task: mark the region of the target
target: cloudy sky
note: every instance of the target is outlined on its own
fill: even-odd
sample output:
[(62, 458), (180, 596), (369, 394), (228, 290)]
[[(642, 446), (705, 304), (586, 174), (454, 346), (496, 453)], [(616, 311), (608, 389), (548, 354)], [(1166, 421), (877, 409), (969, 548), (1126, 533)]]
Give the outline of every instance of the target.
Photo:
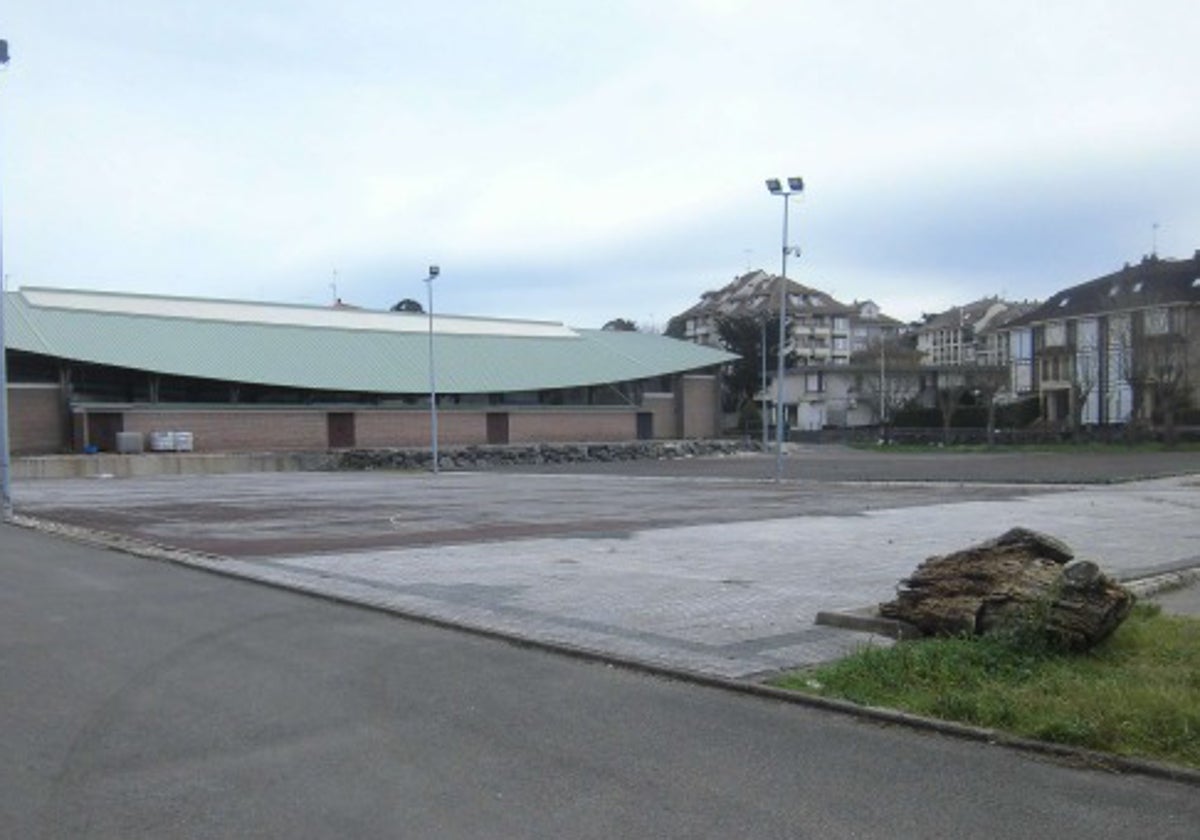
[(424, 300), (426, 265), (440, 264), (436, 309), (468, 314), (542, 318), (595, 327), (616, 316), (657, 325), (748, 268), (779, 269), (783, 202), (763, 187), (767, 176), (803, 175), (807, 190), (791, 204), (791, 242), (804, 250), (788, 276), (847, 300), (871, 298), (905, 320), (986, 295), (1033, 299), (1108, 272), (1157, 248), (1162, 257), (1189, 257), (1200, 245), (1200, 9), (1193, 0), (934, 1), (538, 0), (6, 0), (0, 18), (12, 61), (0, 74), (4, 260), (10, 286), (56, 286), (322, 304), (336, 293), (348, 302), (383, 308), (406, 296)]

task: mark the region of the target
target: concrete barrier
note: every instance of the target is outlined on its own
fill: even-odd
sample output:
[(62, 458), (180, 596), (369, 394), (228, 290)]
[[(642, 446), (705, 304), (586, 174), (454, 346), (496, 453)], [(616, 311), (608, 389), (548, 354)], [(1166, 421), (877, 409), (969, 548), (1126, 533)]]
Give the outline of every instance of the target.
[(11, 472), (13, 480), (34, 479), (57, 479), (95, 477), (110, 477), (123, 478), (161, 475), (246, 473), (253, 472), (300, 471), (331, 469), (335, 463), (333, 456), (327, 453), (242, 453), (220, 454), (158, 453), (129, 454), (98, 453), (71, 455), (20, 457), (12, 459)]
[[(430, 464), (430, 451), (424, 448), (342, 450), (333, 452), (211, 453), (153, 452), (133, 454), (102, 453), (20, 457), (12, 460), (13, 480), (100, 477), (128, 478), (161, 475), (245, 473), (259, 472), (388, 469), (411, 470), (427, 469)], [(445, 469), (478, 469), (509, 465), (682, 458), (731, 454), (755, 447), (736, 440), (686, 440), (682, 441), (647, 441), (616, 443), (540, 444), (452, 447), (439, 450), (439, 463)]]

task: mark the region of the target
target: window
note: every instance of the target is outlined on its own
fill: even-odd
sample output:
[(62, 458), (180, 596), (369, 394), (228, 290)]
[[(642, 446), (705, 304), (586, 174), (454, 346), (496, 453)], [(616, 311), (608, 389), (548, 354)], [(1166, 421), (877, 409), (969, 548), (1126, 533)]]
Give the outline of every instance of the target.
[(1162, 335), (1170, 332), (1170, 311), (1165, 307), (1159, 307), (1145, 311), (1145, 330), (1147, 335)]
[(824, 386), (823, 375), (819, 372), (811, 372), (805, 374), (805, 391), (808, 393), (820, 393), (824, 391)]
[(1064, 322), (1048, 322), (1044, 328), (1044, 338), (1045, 346), (1050, 347), (1061, 347), (1065, 345), (1066, 341), (1066, 332)]

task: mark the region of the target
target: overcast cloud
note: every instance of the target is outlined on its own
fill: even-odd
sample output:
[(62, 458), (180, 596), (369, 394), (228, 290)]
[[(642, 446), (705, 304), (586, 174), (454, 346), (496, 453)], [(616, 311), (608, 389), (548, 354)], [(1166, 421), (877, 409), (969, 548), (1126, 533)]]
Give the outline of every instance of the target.
[(524, 0), (422, 3), (383, 0), (8, 0), (0, 20), (13, 60), (0, 75), (5, 261), (10, 287), (42, 285), (314, 303), (329, 302), (332, 281), (345, 301), (381, 309), (404, 297), (424, 298), (425, 267), (438, 262), (437, 309), (468, 314), (542, 318), (595, 327), (616, 316), (660, 324), (748, 267), (778, 271), (782, 204), (762, 186), (765, 177), (802, 175), (808, 188), (792, 205), (792, 241), (805, 251), (788, 275), (846, 300), (871, 298), (902, 319), (991, 294), (1032, 299), (1119, 268), (1157, 247), (1160, 256), (1190, 256), (1200, 245), (1200, 9), (1193, 0), (989, 2), (734, 2), (730, 0)]

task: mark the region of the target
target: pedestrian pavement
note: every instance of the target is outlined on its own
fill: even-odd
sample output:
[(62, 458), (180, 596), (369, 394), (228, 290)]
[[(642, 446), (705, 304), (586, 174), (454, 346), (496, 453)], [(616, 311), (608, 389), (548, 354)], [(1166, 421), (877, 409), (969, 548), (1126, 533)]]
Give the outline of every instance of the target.
[[(897, 583), (927, 557), (963, 548), (1017, 526), (1039, 529), (1066, 541), (1080, 557), (1096, 560), (1107, 573), (1123, 579), (1200, 566), (1200, 475), (1119, 484), (1045, 489), (957, 501), (954, 487), (945, 488), (943, 503), (877, 508), (841, 515), (806, 515), (801, 511), (771, 519), (631, 528), (619, 532), (339, 550), (306, 551), (243, 558), (188, 554), (190, 565), (487, 632), (649, 665), (727, 678), (749, 678), (837, 658), (865, 645), (890, 645), (886, 638), (813, 624), (817, 612), (861, 608), (892, 598)], [(547, 498), (575, 487), (575, 477), (447, 474), (436, 479), (443, 491), (494, 484), (495, 491), (515, 480), (537, 482)], [(589, 485), (618, 495), (630, 479), (614, 476), (588, 476)], [(863, 482), (863, 494), (879, 489)]]

